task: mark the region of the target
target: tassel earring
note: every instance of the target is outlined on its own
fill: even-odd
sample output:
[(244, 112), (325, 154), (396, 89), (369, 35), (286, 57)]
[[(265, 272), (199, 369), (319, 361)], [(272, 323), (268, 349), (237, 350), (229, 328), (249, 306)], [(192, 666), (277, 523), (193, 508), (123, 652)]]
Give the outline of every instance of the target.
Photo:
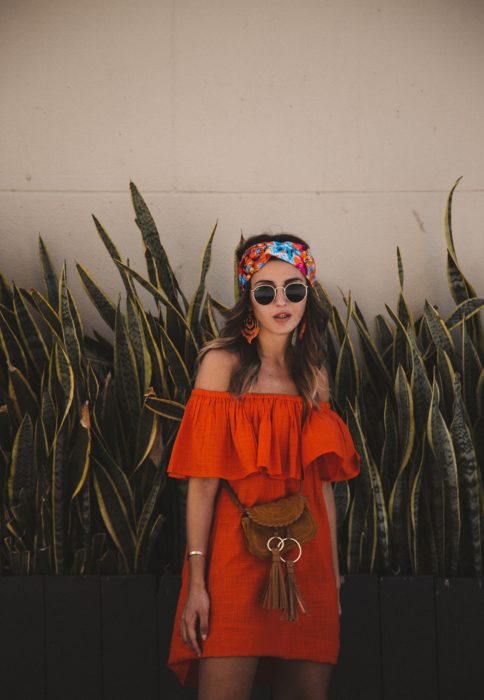
[(244, 325), (241, 331), (241, 335), (246, 339), (249, 344), (253, 341), (260, 332), (260, 328), (254, 315), (250, 313), (246, 320)]
[(301, 326), (298, 333), (298, 339), (301, 340), (302, 340), (303, 337), (306, 329), (306, 319), (304, 318), (301, 324)]

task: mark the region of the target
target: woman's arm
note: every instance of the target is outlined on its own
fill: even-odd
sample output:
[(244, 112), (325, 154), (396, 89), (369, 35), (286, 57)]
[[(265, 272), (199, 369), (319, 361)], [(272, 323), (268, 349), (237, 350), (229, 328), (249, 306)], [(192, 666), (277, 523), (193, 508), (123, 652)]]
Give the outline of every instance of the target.
[[(209, 618), (210, 602), (205, 582), (205, 568), (206, 556), (194, 555), (188, 559), (189, 577), (187, 598), (181, 620), (181, 632), (184, 642), (200, 656), (201, 652), (201, 641), (206, 640), (209, 632)], [(187, 537), (187, 552), (194, 550), (201, 551), (207, 554), (210, 530), (213, 516), (213, 509), (214, 501), (220, 478), (204, 477), (189, 477), (186, 515)], [(197, 622), (199, 626), (201, 640), (197, 636)]]
[[(184, 642), (200, 656), (201, 652), (201, 644), (197, 634), (197, 623), (199, 624), (201, 640), (205, 640), (209, 632), (209, 616), (210, 602), (205, 580), (206, 570), (206, 556), (194, 555), (188, 559), (188, 592), (181, 622), (181, 631)], [(201, 551), (208, 555), (209, 537), (213, 519), (214, 503), (220, 480), (218, 477), (190, 477), (188, 483), (186, 514), (187, 551)], [(199, 365), (194, 386), (199, 388), (218, 391), (227, 389), (234, 360), (233, 355), (224, 350), (211, 349), (205, 354)]]
[[(189, 477), (186, 516), (187, 538), (187, 551), (197, 550), (207, 553), (209, 537), (213, 514), (214, 501), (220, 479), (209, 477), (200, 478)], [(205, 564), (206, 558), (203, 556), (195, 555), (189, 558), (189, 589), (205, 586)]]
[[(337, 525), (335, 501), (331, 482), (323, 481), (322, 484), (322, 489), (329, 521), (331, 534), (333, 567), (338, 591), (338, 596), (339, 598), (340, 582), (339, 562), (337, 538)], [(339, 611), (341, 615), (341, 608), (339, 605)]]

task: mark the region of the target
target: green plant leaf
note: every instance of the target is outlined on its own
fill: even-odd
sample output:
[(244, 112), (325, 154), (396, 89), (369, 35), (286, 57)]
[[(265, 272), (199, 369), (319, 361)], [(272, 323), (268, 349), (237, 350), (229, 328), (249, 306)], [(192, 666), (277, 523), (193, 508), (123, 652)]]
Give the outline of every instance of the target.
[(453, 444), (458, 468), (459, 480), (463, 504), (463, 514), (467, 520), (469, 536), (472, 548), (472, 560), (473, 570), (472, 575), (482, 577), (482, 543), (481, 520), (481, 509), (480, 494), (482, 487), (471, 431), (466, 421), (466, 414), (461, 389), (459, 373), (456, 373), (454, 380), (454, 390), (455, 394), (454, 413), (450, 429)]
[[(136, 222), (141, 232), (144, 243), (150, 252), (154, 260), (161, 286), (171, 303), (181, 315), (182, 311), (177, 298), (177, 293), (182, 294), (175, 276), (170, 265), (167, 255), (161, 243), (159, 234), (153, 218), (143, 198), (135, 185), (132, 181), (130, 185), (133, 206), (136, 213)], [(187, 305), (185, 297), (181, 295), (185, 302), (185, 309)]]
[(64, 344), (65, 350), (75, 375), (79, 375), (81, 371), (82, 345), (82, 339), (79, 335), (78, 326), (73, 315), (68, 292), (66, 276), (66, 267), (64, 264), (59, 283), (59, 302), (60, 316), (62, 325)]
[(137, 426), (142, 402), (139, 379), (135, 356), (129, 335), (128, 334), (124, 318), (118, 305), (116, 315), (114, 357), (116, 390), (119, 400), (121, 409), (128, 421)]
[(113, 331), (115, 326), (116, 306), (109, 298), (102, 288), (96, 282), (89, 272), (80, 264), (76, 262), (76, 267), (84, 288), (91, 301), (99, 313), (101, 317)]
[(97, 460), (93, 458), (94, 472), (94, 486), (98, 504), (103, 520), (110, 535), (122, 557), (126, 574), (134, 573), (135, 536), (124, 505), (117, 488), (108, 471)]
[(26, 353), (35, 367), (38, 374), (41, 374), (45, 365), (48, 361), (49, 351), (39, 330), (31, 314), (21, 291), (13, 284), (13, 304), (18, 327)]
[(33, 425), (30, 415), (26, 414), (23, 419), (13, 441), (10, 467), (8, 479), (8, 501), (11, 508), (20, 502), (21, 498), (20, 494), (22, 489), (29, 502), (33, 497), (35, 488), (36, 469), (35, 471), (35, 459), (33, 435)]
[(427, 427), (427, 434), (429, 442), (437, 463), (442, 471), (445, 485), (445, 507), (446, 511), (445, 538), (447, 564), (450, 576), (456, 576), (458, 571), (459, 551), (459, 545), (461, 533), (461, 517), (456, 457), (450, 433), (439, 409), (439, 392), (437, 383), (434, 379), (432, 390), (432, 398)]
[(39, 236), (39, 252), (41, 264), (42, 267), (48, 302), (54, 308), (56, 308), (58, 301), (58, 287), (59, 285), (57, 275), (54, 267), (51, 261), (47, 248), (41, 236)]

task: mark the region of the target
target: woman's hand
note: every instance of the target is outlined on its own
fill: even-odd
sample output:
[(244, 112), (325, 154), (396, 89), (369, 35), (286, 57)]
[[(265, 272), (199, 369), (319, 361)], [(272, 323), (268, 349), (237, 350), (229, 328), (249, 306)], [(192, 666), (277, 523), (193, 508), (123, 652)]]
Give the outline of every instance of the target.
[(209, 628), (209, 619), (210, 599), (206, 587), (203, 585), (194, 588), (190, 588), (182, 615), (181, 624), (181, 632), (184, 643), (200, 656), (202, 652), (201, 644), (199, 640), (197, 627), (199, 627), (199, 632), (202, 640), (207, 639)]

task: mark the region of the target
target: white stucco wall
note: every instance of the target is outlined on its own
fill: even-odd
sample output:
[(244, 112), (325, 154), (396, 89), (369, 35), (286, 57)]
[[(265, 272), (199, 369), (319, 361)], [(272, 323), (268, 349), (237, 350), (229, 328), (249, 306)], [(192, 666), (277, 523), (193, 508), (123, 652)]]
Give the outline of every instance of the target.
[(455, 197), (454, 232), (458, 256), (465, 273), (482, 294), (484, 198), (484, 93), (482, 81), (484, 50), (484, 4), (479, 0), (317, 0), (247, 0), (243, 3), (230, 0), (3, 0), (0, 4), (0, 197), (1, 272), (26, 287), (40, 285), (37, 238), (41, 232), (57, 265), (68, 262), (69, 278), (88, 326), (97, 320), (77, 281), (74, 261), (83, 262), (115, 298), (120, 287), (118, 276), (95, 231), (89, 214), (96, 213), (134, 268), (144, 271), (141, 245), (130, 202), (129, 179), (137, 183), (156, 219), (166, 248), (187, 295), (194, 291), (202, 250), (215, 221), (219, 220), (208, 287), (223, 303), (232, 304), (232, 253), (242, 231), (247, 236), (266, 229), (291, 231), (308, 239), (315, 254), (319, 278), (341, 308), (338, 286), (355, 297), (369, 320), (397, 298), (396, 246), (400, 245), (406, 269), (406, 293), (414, 311), (421, 311), (425, 296), (444, 311), (451, 307), (445, 274), (444, 209), (447, 193), (458, 176), (464, 176)]

